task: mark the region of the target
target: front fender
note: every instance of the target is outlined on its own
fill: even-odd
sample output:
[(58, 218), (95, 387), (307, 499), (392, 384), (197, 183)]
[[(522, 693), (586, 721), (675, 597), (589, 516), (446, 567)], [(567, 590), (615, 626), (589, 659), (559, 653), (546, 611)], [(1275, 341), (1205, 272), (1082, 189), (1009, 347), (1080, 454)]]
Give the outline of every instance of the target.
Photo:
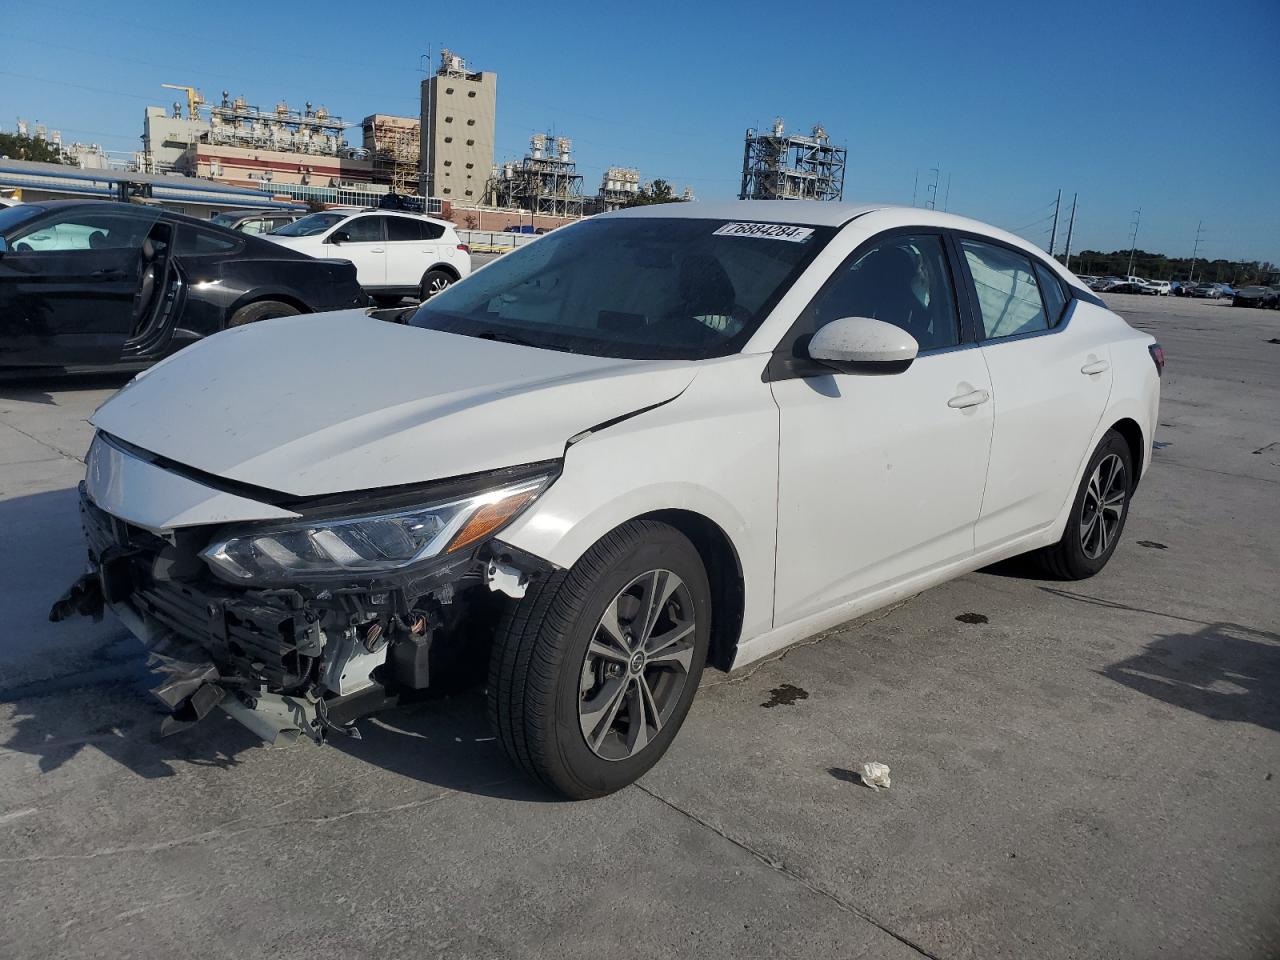
[(568, 569), (601, 537), (631, 519), (660, 510), (683, 510), (707, 518), (725, 533), (739, 557), (744, 583), (745, 601), (742, 640), (772, 628), (777, 500), (778, 412), (766, 385), (759, 378), (764, 359), (735, 357), (708, 363), (679, 398), (592, 434), (568, 446), (562, 475), (531, 509), (500, 535), (500, 540)]

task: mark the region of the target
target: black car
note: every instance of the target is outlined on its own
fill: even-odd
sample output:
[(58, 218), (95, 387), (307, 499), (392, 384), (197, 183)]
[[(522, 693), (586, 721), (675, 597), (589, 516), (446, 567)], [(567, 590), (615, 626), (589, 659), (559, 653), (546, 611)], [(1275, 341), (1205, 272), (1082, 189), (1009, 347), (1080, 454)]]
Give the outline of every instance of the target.
[(140, 368), (200, 338), (232, 326), (274, 317), (365, 306), (368, 301), (357, 284), (355, 266), (345, 261), (315, 259), (265, 240), (151, 206), (95, 201), (49, 201), (0, 209), (0, 376)]
[(1233, 306), (1276, 309), (1280, 307), (1280, 289), (1261, 285), (1253, 285), (1240, 288), (1235, 291), (1233, 298)]

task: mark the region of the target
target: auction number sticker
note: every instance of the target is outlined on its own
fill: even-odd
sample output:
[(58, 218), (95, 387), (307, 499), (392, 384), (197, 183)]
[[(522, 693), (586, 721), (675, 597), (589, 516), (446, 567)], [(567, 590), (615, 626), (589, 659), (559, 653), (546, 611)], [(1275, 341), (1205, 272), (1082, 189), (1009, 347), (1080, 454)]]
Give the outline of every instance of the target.
[(715, 235), (762, 238), (794, 242), (802, 242), (808, 239), (813, 232), (813, 228), (782, 224), (754, 223), (735, 222), (723, 225), (714, 231)]

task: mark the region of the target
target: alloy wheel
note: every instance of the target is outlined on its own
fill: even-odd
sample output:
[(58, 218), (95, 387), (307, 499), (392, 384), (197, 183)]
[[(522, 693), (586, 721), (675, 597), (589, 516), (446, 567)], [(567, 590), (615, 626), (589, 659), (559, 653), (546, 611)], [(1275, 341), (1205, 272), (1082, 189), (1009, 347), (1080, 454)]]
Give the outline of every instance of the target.
[(429, 298), (444, 290), (450, 285), (450, 281), (446, 278), (441, 276), (433, 277), (426, 287), (426, 293)]
[(582, 664), (579, 695), (579, 718), (582, 734), (589, 748), (602, 759), (614, 761), (627, 760), (645, 749), (671, 718), (687, 682), (693, 654), (696, 627), (692, 595), (683, 580), (671, 571), (659, 569), (641, 574), (624, 587), (607, 606), (593, 634)]
[(1128, 490), (1126, 471), (1123, 462), (1117, 454), (1109, 454), (1099, 462), (1090, 478), (1085, 492), (1080, 521), (1080, 541), (1082, 550), (1088, 559), (1096, 559), (1104, 555), (1114, 542), (1123, 519)]

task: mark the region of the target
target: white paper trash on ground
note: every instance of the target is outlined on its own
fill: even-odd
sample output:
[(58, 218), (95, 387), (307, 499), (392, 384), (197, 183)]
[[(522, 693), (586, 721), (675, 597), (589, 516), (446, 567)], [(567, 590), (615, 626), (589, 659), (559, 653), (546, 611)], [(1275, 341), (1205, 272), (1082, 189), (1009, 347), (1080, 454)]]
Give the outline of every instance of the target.
[(889, 788), (891, 784), (890, 769), (887, 765), (879, 762), (869, 761), (859, 765), (857, 771), (862, 782), (874, 790), (882, 788)]

